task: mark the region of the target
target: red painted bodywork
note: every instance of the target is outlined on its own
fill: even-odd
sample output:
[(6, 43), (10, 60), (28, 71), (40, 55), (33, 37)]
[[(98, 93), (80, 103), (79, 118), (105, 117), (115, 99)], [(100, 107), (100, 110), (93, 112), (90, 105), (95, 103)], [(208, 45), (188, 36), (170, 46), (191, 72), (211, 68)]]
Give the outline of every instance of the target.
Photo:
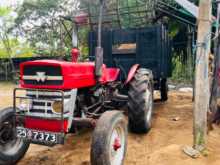
[[(46, 89), (60, 89), (60, 90), (81, 88), (88, 87), (96, 85), (95, 72), (95, 64), (92, 62), (75, 63), (71, 62), (52, 60), (37, 60), (39, 61), (34, 61), (26, 62), (22, 63), (20, 67), (20, 72), (21, 78), (20, 83), (21, 87), (25, 88)], [(61, 85), (29, 85), (24, 83), (23, 78), (23, 70), (25, 65), (37, 66), (35, 65), (46, 66), (54, 66), (61, 67), (63, 79), (63, 84)], [(120, 70), (117, 68), (106, 68), (106, 64), (102, 66), (103, 73), (102, 77), (100, 79), (100, 83), (104, 84), (110, 82), (117, 80)]]
[(129, 72), (127, 79), (125, 82), (125, 84), (128, 84), (133, 78), (136, 72), (140, 65), (138, 64), (134, 64), (136, 65), (133, 65)]
[(113, 68), (105, 68), (103, 71), (103, 75), (100, 80), (100, 81), (104, 83), (108, 82), (112, 82), (116, 80), (117, 80), (120, 70), (121, 69)]
[(34, 118), (30, 117), (26, 117), (25, 120), (25, 128), (39, 130), (43, 131), (56, 132), (63, 132), (63, 130), (66, 134), (68, 131), (68, 120), (64, 120), (63, 124), (61, 120), (44, 119)]

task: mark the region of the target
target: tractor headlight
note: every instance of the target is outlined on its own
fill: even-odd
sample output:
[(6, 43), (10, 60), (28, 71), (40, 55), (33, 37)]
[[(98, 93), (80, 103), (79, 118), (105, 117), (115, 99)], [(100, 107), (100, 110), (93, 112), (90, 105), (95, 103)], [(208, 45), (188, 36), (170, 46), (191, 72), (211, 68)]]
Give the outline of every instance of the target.
[(18, 107), (20, 110), (25, 111), (29, 111), (32, 107), (32, 100), (28, 99), (20, 99), (20, 101)]
[(52, 104), (52, 111), (57, 114), (61, 114), (62, 112), (62, 108), (63, 104), (62, 106), (62, 101), (54, 101)]

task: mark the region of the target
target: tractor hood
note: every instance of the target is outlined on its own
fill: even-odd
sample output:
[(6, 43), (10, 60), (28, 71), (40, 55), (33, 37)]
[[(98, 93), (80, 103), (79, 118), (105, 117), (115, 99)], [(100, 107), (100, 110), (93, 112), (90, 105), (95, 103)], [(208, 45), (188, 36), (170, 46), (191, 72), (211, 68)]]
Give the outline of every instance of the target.
[[(92, 62), (75, 63), (71, 62), (52, 60), (39, 60), (35, 61), (25, 62), (20, 65), (20, 85), (24, 88), (57, 89), (63, 90), (79, 88), (94, 86), (96, 83), (95, 74), (94, 76), (95, 68), (95, 64)], [(105, 65), (102, 66), (103, 75), (100, 79), (100, 83), (106, 83), (110, 81), (115, 81), (117, 78), (119, 73), (119, 69), (115, 69), (113, 68), (107, 69)]]

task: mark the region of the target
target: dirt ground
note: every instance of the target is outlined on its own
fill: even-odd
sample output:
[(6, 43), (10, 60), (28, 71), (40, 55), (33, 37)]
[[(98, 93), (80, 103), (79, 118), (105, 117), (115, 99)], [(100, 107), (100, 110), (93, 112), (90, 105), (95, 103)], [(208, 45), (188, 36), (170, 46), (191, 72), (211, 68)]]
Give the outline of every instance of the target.
[[(155, 106), (153, 128), (147, 135), (143, 135), (129, 134), (128, 139), (128, 145), (125, 165), (198, 165), (220, 165), (220, 128), (215, 127), (214, 131), (210, 132), (208, 138), (208, 154), (206, 157), (202, 156), (197, 159), (193, 159), (187, 156), (182, 152), (182, 148), (186, 145), (192, 146), (192, 103), (191, 99), (192, 97), (190, 93), (183, 93), (174, 91), (170, 92), (169, 101), (166, 103), (155, 102)], [(88, 130), (75, 135), (69, 135), (64, 146), (58, 146), (51, 148), (41, 146), (31, 145), (31, 146), (24, 158), (18, 165), (89, 165), (90, 144), (92, 130)], [(12, 101), (12, 91), (13, 85), (9, 84), (4, 84), (0, 83), (0, 108), (10, 105)], [(179, 118), (179, 121), (173, 121), (172, 118)]]

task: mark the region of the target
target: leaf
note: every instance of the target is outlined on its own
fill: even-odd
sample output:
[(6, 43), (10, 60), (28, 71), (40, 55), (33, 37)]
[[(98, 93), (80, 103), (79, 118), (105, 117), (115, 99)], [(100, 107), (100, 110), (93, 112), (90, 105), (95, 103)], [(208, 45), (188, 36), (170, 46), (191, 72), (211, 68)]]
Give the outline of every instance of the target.
[(8, 15), (9, 13), (10, 15), (11, 9), (12, 8), (7, 7), (0, 7), (0, 17), (3, 17)]

